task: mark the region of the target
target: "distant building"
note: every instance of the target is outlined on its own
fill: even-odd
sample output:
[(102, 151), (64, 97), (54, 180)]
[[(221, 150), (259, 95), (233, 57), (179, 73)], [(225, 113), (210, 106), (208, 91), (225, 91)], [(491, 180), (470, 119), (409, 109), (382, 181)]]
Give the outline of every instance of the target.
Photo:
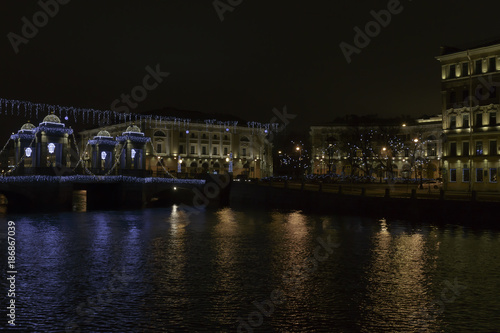
[(442, 54), (436, 58), (441, 63), (443, 128), (445, 136), (444, 151), (444, 168), (446, 172), (446, 188), (452, 190), (500, 191), (497, 179), (500, 162), (498, 142), (500, 138), (500, 124), (498, 123), (499, 99), (497, 88), (500, 84), (500, 42), (477, 46), (470, 49), (457, 49), (443, 48)]
[[(142, 168), (151, 174), (157, 176), (165, 176), (167, 172), (178, 177), (194, 177), (201, 174), (212, 173), (233, 173), (233, 176), (243, 175), (252, 178), (259, 178), (271, 176), (273, 168), (272, 159), (272, 146), (266, 138), (268, 129), (246, 126), (241, 126), (235, 123), (216, 121), (192, 121), (187, 124), (178, 120), (166, 121), (144, 120), (135, 124), (130, 122), (102, 127), (78, 133), (82, 143), (80, 150), (85, 151), (86, 166), (91, 169), (97, 165), (91, 160), (102, 157), (99, 149), (96, 154), (90, 151), (96, 151), (94, 142), (99, 135), (104, 133), (109, 144), (113, 144), (115, 139), (117, 143), (114, 155), (108, 145), (106, 158), (119, 155), (123, 147), (127, 147), (127, 159), (121, 158), (119, 162), (120, 168), (128, 170)], [(144, 143), (142, 147), (130, 145), (133, 140), (139, 141), (133, 144)], [(139, 132), (143, 139), (137, 137)]]
[[(311, 126), (310, 133), (312, 148), (312, 158), (311, 162), (313, 174), (325, 174), (329, 173), (341, 175), (368, 176), (383, 178), (441, 178), (442, 138), (442, 117), (438, 115), (431, 117), (424, 117), (415, 120), (407, 119), (382, 119), (374, 117), (349, 117), (344, 120), (340, 119), (328, 124)], [(385, 134), (384, 140), (377, 140), (375, 136)]]

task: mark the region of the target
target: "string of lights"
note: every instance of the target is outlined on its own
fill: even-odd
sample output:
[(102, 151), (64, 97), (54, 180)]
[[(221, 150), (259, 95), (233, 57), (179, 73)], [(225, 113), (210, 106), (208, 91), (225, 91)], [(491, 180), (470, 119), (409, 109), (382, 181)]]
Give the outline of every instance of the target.
[[(192, 120), (188, 118), (184, 118), (168, 116), (151, 115), (136, 113), (125, 113), (107, 110), (105, 111), (83, 108), (44, 104), (18, 100), (12, 100), (0, 98), (0, 114), (15, 116), (22, 116), (23, 113), (25, 118), (33, 118), (34, 115), (38, 120), (42, 115), (52, 114), (56, 114), (67, 121), (71, 119), (76, 123), (81, 122), (94, 125), (126, 123), (134, 121), (149, 124), (149, 128), (158, 127), (158, 123), (172, 124), (173, 126), (182, 127), (189, 129)], [(266, 134), (272, 131), (277, 131), (279, 123), (271, 123), (247, 122), (248, 128), (256, 129), (263, 130)], [(205, 120), (205, 124), (216, 124), (225, 128), (227, 132), (232, 127), (234, 132), (239, 121), (220, 121), (214, 120)]]
[[(158, 161), (165, 172), (167, 174), (171, 177), (173, 178), (177, 178), (172, 175), (172, 173), (171, 175), (165, 167), (163, 163), (160, 161)], [(158, 154), (151, 141), (148, 142), (150, 143), (153, 153), (154, 156), (158, 156)]]

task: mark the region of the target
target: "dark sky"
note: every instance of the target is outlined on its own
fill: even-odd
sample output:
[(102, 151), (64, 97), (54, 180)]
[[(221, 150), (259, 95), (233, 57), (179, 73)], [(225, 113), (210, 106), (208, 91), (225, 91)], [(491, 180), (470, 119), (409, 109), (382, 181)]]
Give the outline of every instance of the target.
[(0, 6), (0, 97), (71, 106), (110, 109), (113, 101), (142, 83), (146, 66), (157, 67), (171, 74), (134, 110), (143, 111), (167, 106), (198, 111), (232, 113), (245, 119), (267, 122), (273, 117), (273, 108), (281, 109), (286, 104), (289, 113), (298, 115), (291, 123), (292, 127), (302, 128), (347, 114), (377, 114), (384, 116), (435, 114), (440, 112), (440, 68), (436, 58), (442, 45), (458, 45), (495, 38), (500, 35), (498, 20), (500, 1), (401, 1), (402, 13), (392, 15), (391, 22), (348, 64), (339, 46), (342, 41), (353, 44), (355, 26), (363, 27), (373, 19), (369, 11), (386, 9), (390, 1), (283, 1), (244, 0), (231, 12), (226, 12), (222, 23), (211, 0), (140, 0), (81, 1), (73, 0), (59, 8), (59, 12), (26, 44), (20, 44), (16, 55), (7, 35), (11, 32), (21, 35), (23, 15), (33, 22), (33, 15), (42, 9), (37, 1), (1, 1)]

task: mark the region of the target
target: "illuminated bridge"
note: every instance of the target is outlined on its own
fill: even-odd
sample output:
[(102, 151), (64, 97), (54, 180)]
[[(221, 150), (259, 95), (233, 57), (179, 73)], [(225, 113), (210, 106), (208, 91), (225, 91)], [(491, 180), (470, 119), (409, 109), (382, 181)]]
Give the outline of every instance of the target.
[(231, 181), (229, 175), (208, 175), (206, 179), (145, 178), (125, 176), (77, 176), (20, 176), (0, 177), (0, 193), (8, 203), (8, 210), (14, 212), (71, 210), (74, 204), (73, 199), (75, 194), (85, 193), (87, 206), (88, 209), (134, 209), (152, 206), (159, 206), (170, 205), (174, 203), (183, 203), (197, 207), (223, 203), (228, 200)]

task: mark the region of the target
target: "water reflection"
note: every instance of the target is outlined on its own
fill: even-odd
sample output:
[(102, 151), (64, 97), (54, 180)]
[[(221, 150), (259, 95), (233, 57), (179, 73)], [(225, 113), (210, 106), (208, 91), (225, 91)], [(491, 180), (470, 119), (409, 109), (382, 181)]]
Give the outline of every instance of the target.
[[(262, 321), (255, 331), (402, 332), (409, 331), (495, 331), (499, 324), (496, 313), (500, 303), (497, 297), (500, 272), (500, 233), (453, 227), (414, 226), (398, 221), (308, 215), (301, 212), (270, 212), (223, 210), (187, 214), (175, 206), (170, 209), (156, 209), (139, 211), (68, 213), (8, 217), (16, 221), (19, 250), (17, 258), (19, 274), (19, 323), (24, 330), (63, 331), (66, 324), (72, 320), (84, 331), (152, 332), (161, 331), (236, 331), (239, 319), (261, 313)], [(431, 312), (449, 282), (462, 286), (457, 294), (445, 292), (450, 300), (441, 313), (427, 317), (425, 321), (416, 321), (414, 313)], [(321, 254), (328, 257), (314, 269), (304, 270), (306, 260), (314, 255), (319, 239), (341, 243), (330, 253), (321, 247)], [(272, 290), (282, 290), (287, 300), (266, 309), (271, 313), (267, 317), (255, 304), (268, 304)], [(115, 270), (127, 278), (128, 283), (109, 291), (108, 283), (115, 275)], [(296, 281), (283, 279), (284, 273), (301, 270), (302, 278)], [(91, 306), (103, 289), (109, 302)], [(0, 252), (0, 262), (6, 262), (5, 252)], [(2, 270), (0, 278), (4, 280), (6, 270)], [(0, 217), (1, 226), (7, 219)]]
[(369, 283), (368, 290), (368, 296), (364, 310), (365, 314), (363, 326), (367, 326), (374, 323), (385, 326), (384, 330), (393, 330), (396, 326), (410, 330), (415, 329), (406, 321), (410, 317), (429, 301), (428, 281), (425, 272), (426, 261), (429, 259), (424, 250), (425, 243), (423, 235), (418, 232), (397, 230), (393, 233), (390, 232), (386, 220), (380, 220), (380, 231), (373, 236), (372, 255), (371, 265), (367, 269)]
[(86, 212), (87, 210), (87, 191), (85, 190), (80, 190), (78, 191), (74, 191), (73, 194), (73, 211), (76, 212)]
[(6, 196), (2, 194), (0, 194), (0, 216), (5, 216), (7, 213), (7, 209), (8, 201)]

